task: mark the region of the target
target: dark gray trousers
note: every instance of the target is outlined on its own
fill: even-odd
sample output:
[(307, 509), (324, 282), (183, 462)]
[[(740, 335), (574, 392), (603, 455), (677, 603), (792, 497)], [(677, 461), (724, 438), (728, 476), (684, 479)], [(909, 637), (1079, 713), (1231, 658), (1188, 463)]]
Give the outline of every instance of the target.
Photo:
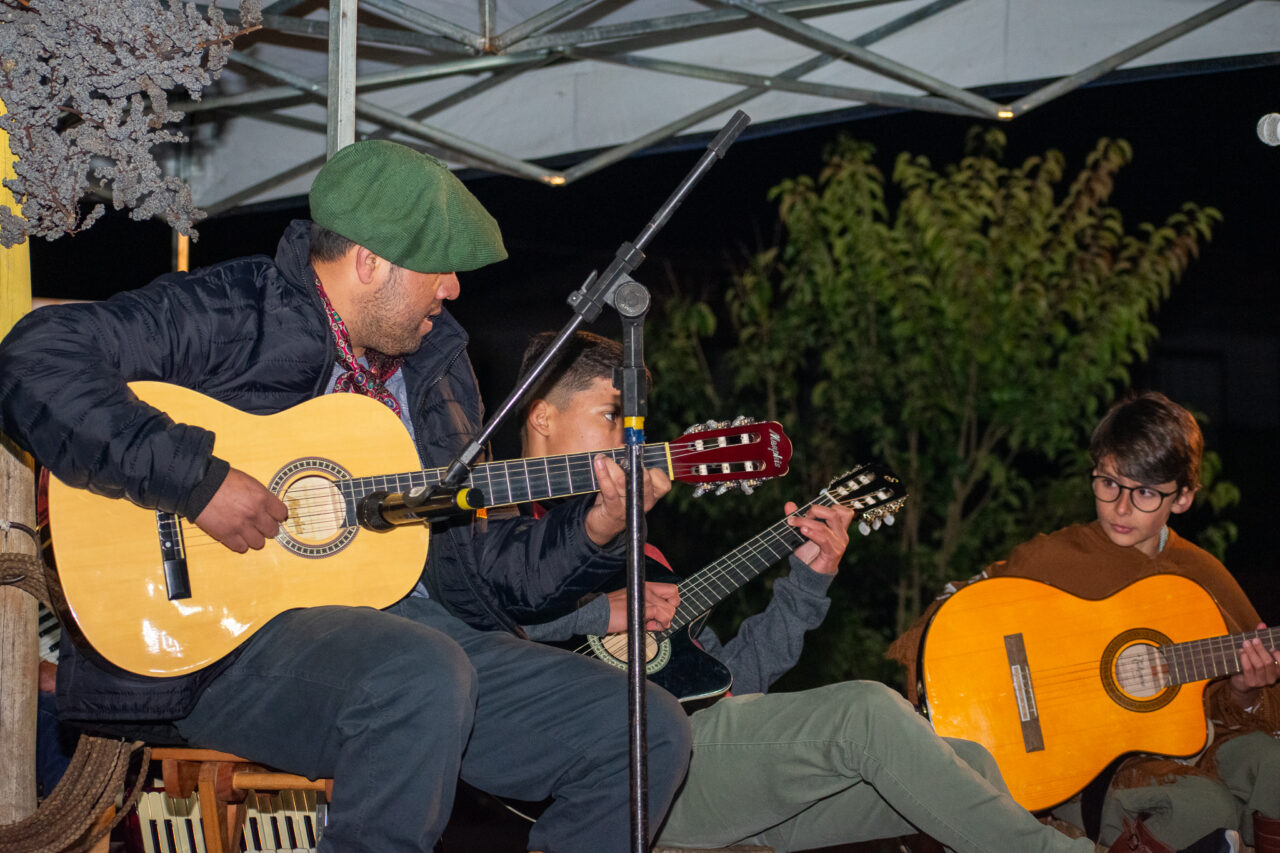
[[(408, 598), (383, 612), (366, 608), (322, 607), (286, 612), (272, 620), (248, 642), (240, 658), (210, 685), (189, 717), (177, 722), (184, 739), (201, 746), (232, 752), (291, 772), (336, 779), (321, 849), (324, 853), (430, 851), (449, 818), (456, 778), (496, 795), (531, 801), (555, 798), (530, 832), (530, 848), (555, 853), (620, 853), (630, 848), (626, 674), (597, 661), (500, 633), (475, 631), (426, 598)], [(673, 696), (652, 686), (647, 697), (650, 826), (656, 829), (685, 772), (690, 748), (689, 722)]]

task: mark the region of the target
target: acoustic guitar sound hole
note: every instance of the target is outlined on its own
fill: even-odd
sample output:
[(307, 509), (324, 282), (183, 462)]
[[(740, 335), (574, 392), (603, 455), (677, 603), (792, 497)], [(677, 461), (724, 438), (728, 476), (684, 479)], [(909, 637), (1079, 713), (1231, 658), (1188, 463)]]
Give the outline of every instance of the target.
[[(626, 669), (629, 661), (627, 637), (627, 633), (614, 633), (603, 637), (589, 636), (588, 643), (596, 657), (618, 668)], [(658, 642), (651, 633), (645, 632), (646, 654), (646, 673), (651, 675), (666, 666), (671, 656), (671, 644), (669, 640)]]
[(282, 468), (271, 481), (270, 488), (286, 505), (289, 515), (276, 538), (276, 542), (302, 557), (317, 558), (327, 557), (345, 548), (353, 539), (360, 528), (347, 524), (347, 505), (336, 481), (348, 478), (347, 471), (329, 460), (311, 458), (297, 460)]
[(1153, 712), (1168, 705), (1179, 694), (1180, 686), (1170, 686), (1168, 663), (1158, 647), (1171, 645), (1172, 641), (1162, 633), (1148, 628), (1137, 628), (1123, 632), (1112, 640), (1104, 651), (1100, 663), (1100, 673), (1104, 689), (1110, 698), (1123, 708), (1138, 712)]
[(342, 495), (331, 481), (319, 475), (302, 477), (290, 483), (280, 497), (288, 509), (289, 517), (284, 526), (289, 536), (301, 543), (314, 546), (330, 542), (344, 530), (346, 510)]

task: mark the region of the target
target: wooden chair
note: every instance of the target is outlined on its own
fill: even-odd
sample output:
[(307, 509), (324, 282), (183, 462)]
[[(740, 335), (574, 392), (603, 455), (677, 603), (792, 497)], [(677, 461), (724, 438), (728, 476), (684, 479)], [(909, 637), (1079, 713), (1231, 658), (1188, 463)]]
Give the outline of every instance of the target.
[[(323, 792), (328, 799), (332, 796), (333, 783), (331, 779), (310, 780), (305, 777), (273, 770), (232, 754), (196, 748), (158, 747), (152, 749), (152, 759), (159, 762), (166, 796), (182, 800), (196, 794), (199, 803), (206, 853), (238, 853), (245, 819), (244, 804), (247, 796), (253, 792), (294, 790)], [(654, 847), (652, 853), (773, 853), (772, 847), (753, 845), (735, 845), (714, 850), (660, 846)]]
[(165, 792), (171, 798), (186, 798), (196, 794), (199, 802), (206, 853), (239, 853), (245, 817), (245, 799), (251, 792), (308, 791), (323, 792), (327, 798), (332, 797), (332, 779), (311, 780), (299, 775), (279, 772), (231, 754), (205, 749), (167, 747), (157, 747), (152, 750), (152, 759), (160, 763)]

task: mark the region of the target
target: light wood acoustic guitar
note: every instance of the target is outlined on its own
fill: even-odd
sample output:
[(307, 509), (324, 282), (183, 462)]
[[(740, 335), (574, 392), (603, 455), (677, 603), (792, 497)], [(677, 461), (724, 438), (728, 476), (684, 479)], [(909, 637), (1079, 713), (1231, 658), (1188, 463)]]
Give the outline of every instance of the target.
[[(412, 438), (392, 410), (368, 397), (348, 393), (325, 395), (274, 415), (250, 415), (189, 389), (156, 381), (129, 384), (136, 395), (177, 422), (200, 425), (216, 433), (214, 453), (263, 483), (288, 506), (289, 519), (264, 549), (237, 555), (182, 518), (49, 480), (48, 507), (53, 556), (65, 603), (61, 616), (65, 627), (116, 667), (147, 676), (172, 676), (199, 670), (228, 654), (274, 616), (289, 609), (334, 604), (383, 608), (407, 594), (417, 582), (427, 558), (429, 530), (425, 524), (398, 526), (387, 532), (366, 531), (355, 522), (358, 501), (371, 492), (401, 493), (440, 482), (445, 469), (422, 470)], [(644, 466), (664, 469), (670, 478), (699, 485), (751, 483), (787, 472), (792, 446), (779, 424), (737, 421), (734, 426), (699, 426), (672, 443), (644, 446)], [(487, 507), (587, 493), (597, 489), (591, 465), (592, 453), (477, 464), (467, 484), (482, 491)], [(626, 453), (621, 449), (608, 452), (620, 462)]]
[[(646, 676), (685, 703), (718, 697), (731, 687), (732, 677), (728, 669), (694, 642), (711, 608), (804, 543), (806, 538), (784, 519), (678, 583), (680, 600), (669, 626), (665, 630), (646, 632)], [(842, 505), (854, 508), (864, 535), (885, 522), (892, 524), (895, 513), (904, 505), (908, 494), (899, 478), (881, 464), (863, 464), (834, 479), (809, 505)], [(626, 670), (629, 657), (626, 632), (588, 637), (574, 649)], [(804, 515), (809, 506), (801, 506), (787, 518)], [(650, 576), (649, 580), (670, 580), (670, 573)]]
[(1028, 810), (1043, 810), (1071, 798), (1117, 757), (1132, 751), (1186, 758), (1206, 747), (1209, 733), (1202, 701), (1206, 681), (1240, 672), (1239, 650), (1245, 639), (1259, 637), (1268, 648), (1276, 648), (1277, 628), (1229, 635), (1214, 599), (1197, 583), (1176, 575), (1156, 575), (1139, 580), (1101, 601), (1078, 598), (1042, 582), (1014, 577), (991, 578), (964, 587), (943, 603), (927, 626), (920, 652), (920, 702), (937, 735), (975, 740), (993, 753), (1013, 797)]

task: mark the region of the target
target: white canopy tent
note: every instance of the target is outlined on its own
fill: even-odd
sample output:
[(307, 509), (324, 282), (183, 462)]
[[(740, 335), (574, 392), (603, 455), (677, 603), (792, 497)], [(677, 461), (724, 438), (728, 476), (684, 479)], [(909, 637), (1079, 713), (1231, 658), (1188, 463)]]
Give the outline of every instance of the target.
[[(1280, 61), (1280, 3), (1270, 0), (746, 0), (357, 0), (277, 0), (264, 3), (264, 28), (241, 38), (222, 77), (201, 102), (174, 105), (190, 113), (192, 144), (176, 148), (171, 169), (191, 182), (197, 203), (213, 214), (240, 205), (303, 194), (332, 141), (382, 134), (424, 148), (455, 164), (564, 185), (674, 136), (717, 131), (737, 108), (746, 111), (756, 125), (872, 105), (1010, 120), (1099, 77), (1145, 67), (1176, 67), (1243, 57), (1268, 64)], [(1018, 82), (1027, 94), (1005, 103), (979, 93)], [(561, 170), (546, 162), (573, 163)]]

